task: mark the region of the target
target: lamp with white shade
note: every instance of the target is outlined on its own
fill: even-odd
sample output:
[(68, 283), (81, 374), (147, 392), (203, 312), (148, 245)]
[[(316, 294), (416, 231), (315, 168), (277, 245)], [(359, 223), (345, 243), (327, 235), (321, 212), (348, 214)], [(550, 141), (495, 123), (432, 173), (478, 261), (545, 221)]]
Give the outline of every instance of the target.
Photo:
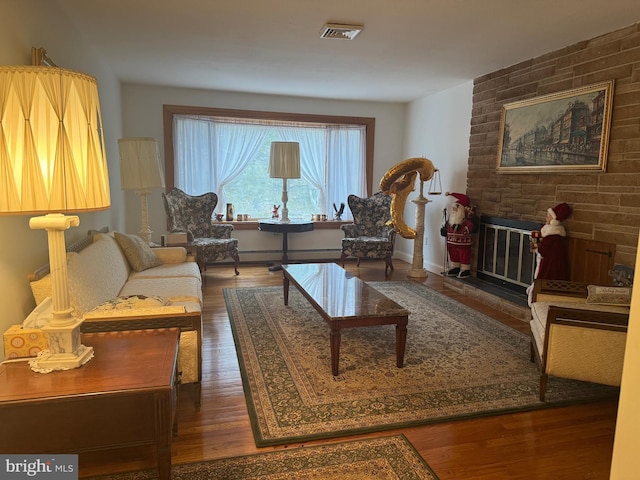
[(141, 227), (139, 235), (148, 245), (152, 245), (152, 231), (149, 226), (148, 213), (148, 197), (151, 193), (151, 188), (164, 188), (164, 176), (159, 154), (157, 141), (153, 138), (143, 137), (119, 138), (121, 189), (126, 190), (135, 190), (141, 197)]
[(281, 222), (285, 223), (289, 222), (287, 203), (288, 202), (287, 179), (292, 178), (300, 178), (300, 151), (298, 142), (272, 142), (270, 152), (269, 174), (271, 178), (283, 178), (283, 184), (282, 201), (283, 205)]
[(29, 228), (47, 230), (52, 294), (52, 317), (48, 325), (42, 328), (48, 333), (48, 348), (30, 363), (33, 370), (41, 372), (77, 368), (93, 358), (93, 348), (81, 345), (80, 330), (82, 319), (74, 317), (69, 298), (64, 231), (79, 224), (79, 217), (63, 213), (103, 210), (110, 207), (109, 184), (97, 83), (95, 77), (56, 67), (0, 66), (0, 198), (0, 214), (23, 214), (44, 215), (30, 218)]

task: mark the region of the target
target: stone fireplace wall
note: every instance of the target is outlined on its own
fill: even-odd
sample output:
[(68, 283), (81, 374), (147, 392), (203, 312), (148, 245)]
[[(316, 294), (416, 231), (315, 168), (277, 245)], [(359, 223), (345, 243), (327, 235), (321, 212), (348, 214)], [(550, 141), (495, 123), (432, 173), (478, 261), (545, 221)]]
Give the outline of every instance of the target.
[[(617, 244), (615, 262), (634, 267), (640, 224), (640, 23), (564, 48), (475, 79), (472, 111), (467, 192), (479, 214), (511, 219), (544, 223), (547, 208), (565, 201), (573, 206), (573, 214), (565, 224), (569, 236)], [(614, 79), (613, 105), (606, 173), (498, 174), (496, 170), (501, 113), (503, 104), (597, 83)]]

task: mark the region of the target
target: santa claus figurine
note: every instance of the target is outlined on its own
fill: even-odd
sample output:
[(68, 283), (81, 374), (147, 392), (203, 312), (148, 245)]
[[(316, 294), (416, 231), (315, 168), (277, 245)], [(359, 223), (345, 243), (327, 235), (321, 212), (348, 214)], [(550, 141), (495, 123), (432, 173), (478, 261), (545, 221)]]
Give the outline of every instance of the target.
[(537, 248), (533, 249), (537, 252), (537, 264), (534, 278), (561, 280), (569, 280), (569, 270), (565, 228), (562, 224), (572, 213), (571, 207), (566, 203), (561, 203), (547, 210), (546, 224), (540, 228), (540, 237), (538, 241)]
[(448, 218), (446, 224), (446, 231), (441, 232), (446, 237), (447, 251), (450, 263), (450, 267), (446, 274), (448, 276), (456, 276), (460, 278), (470, 277), (472, 248), (473, 240), (472, 234), (476, 232), (476, 225), (474, 221), (475, 215), (470, 205), (470, 200), (467, 195), (459, 193), (447, 193), (447, 195), (453, 196), (456, 200), (454, 204), (450, 206)]
[[(534, 279), (561, 280), (570, 280), (570, 274), (568, 257), (566, 233), (565, 228), (562, 224), (572, 213), (571, 207), (566, 203), (561, 203), (547, 210), (546, 222), (541, 228), (539, 232), (532, 232), (532, 243), (531, 247), (532, 251), (536, 253), (536, 267), (534, 273)], [(527, 290), (530, 303), (533, 284)]]

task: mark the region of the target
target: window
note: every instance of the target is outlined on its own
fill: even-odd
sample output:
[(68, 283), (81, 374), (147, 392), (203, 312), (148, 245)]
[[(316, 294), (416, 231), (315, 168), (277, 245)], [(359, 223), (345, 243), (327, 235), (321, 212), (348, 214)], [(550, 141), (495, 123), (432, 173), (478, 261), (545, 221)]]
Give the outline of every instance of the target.
[(168, 187), (177, 186), (193, 196), (214, 190), (219, 196), (217, 211), (222, 212), (226, 203), (233, 203), (236, 212), (249, 214), (253, 218), (270, 217), (273, 205), (281, 205), (283, 180), (270, 178), (267, 174), (271, 141), (294, 141), (300, 143), (301, 159), (301, 178), (287, 180), (289, 214), (291, 218), (309, 218), (312, 213), (326, 213), (331, 219), (334, 204), (346, 203), (347, 194), (366, 196), (371, 193), (374, 118), (318, 116), (190, 107), (164, 106), (166, 183)]

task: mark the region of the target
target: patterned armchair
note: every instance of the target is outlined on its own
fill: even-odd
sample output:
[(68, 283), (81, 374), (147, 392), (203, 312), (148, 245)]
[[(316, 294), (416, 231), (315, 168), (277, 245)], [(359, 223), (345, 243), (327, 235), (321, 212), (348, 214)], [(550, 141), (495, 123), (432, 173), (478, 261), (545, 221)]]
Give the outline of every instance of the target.
[(212, 221), (212, 216), (218, 201), (217, 195), (211, 192), (198, 196), (192, 196), (177, 188), (173, 188), (168, 192), (162, 194), (167, 220), (167, 227), (169, 232), (186, 232), (188, 240), (196, 247), (197, 262), (201, 270), (205, 270), (207, 264), (228, 258), (234, 259), (235, 275), (239, 274), (238, 267), (239, 261), (238, 240), (230, 237), (234, 225), (226, 224), (217, 224)]
[(348, 195), (348, 204), (354, 218), (354, 223), (340, 226), (346, 236), (342, 240), (342, 252), (340, 260), (344, 268), (344, 260), (349, 256), (357, 257), (358, 266), (361, 258), (380, 259), (385, 260), (385, 275), (388, 275), (388, 269), (393, 270), (392, 258), (396, 234), (390, 215), (391, 196), (379, 192), (368, 198), (361, 198), (355, 195)]

